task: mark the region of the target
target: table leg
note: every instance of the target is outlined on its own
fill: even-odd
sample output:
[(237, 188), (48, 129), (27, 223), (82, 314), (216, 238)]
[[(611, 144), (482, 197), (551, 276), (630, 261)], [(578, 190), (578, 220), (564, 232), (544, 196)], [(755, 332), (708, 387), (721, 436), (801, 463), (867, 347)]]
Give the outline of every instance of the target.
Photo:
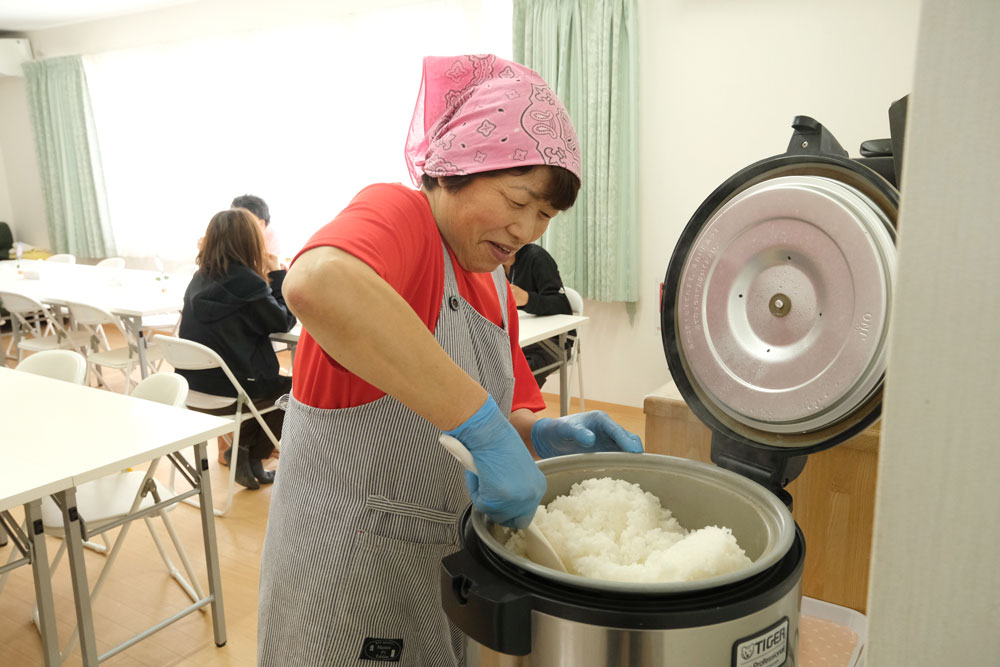
[(86, 573), (80, 523), (76, 503), (76, 491), (73, 487), (55, 494), (60, 501), (63, 515), (66, 545), (68, 552), (83, 662), (86, 667), (98, 664), (90, 596)]
[(148, 375), (147, 358), (147, 345), (145, 337), (142, 330), (141, 321), (141, 317), (137, 317), (120, 316), (123, 322), (136, 342), (141, 378), (145, 379)]
[(567, 416), (569, 409), (568, 366), (568, 356), (566, 348), (566, 341), (567, 335), (565, 332), (558, 335), (558, 345), (561, 362), (559, 370), (560, 394), (560, 416)]
[(30, 559), (32, 564), (36, 602), (38, 607), (40, 629), (45, 663), (46, 667), (54, 667), (61, 664), (59, 643), (55, 617), (51, 583), (51, 579), (44, 532), (41, 516), (41, 500), (34, 500), (24, 505)]
[(209, 589), (209, 593), (212, 598), (211, 604), (215, 642), (217, 646), (224, 646), (227, 641), (224, 613), (222, 586), (214, 521), (214, 506), (212, 498), (207, 453), (207, 441), (195, 445), (195, 462), (197, 474), (197, 480), (200, 490), (199, 497)]
[(11, 340), (7, 347), (12, 350), (17, 350), (17, 356), (12, 356), (8, 357), (6, 350), (4, 351), (5, 361), (5, 367), (7, 358), (19, 361), (21, 357), (21, 354), (19, 345), (21, 337), (20, 330), (20, 323), (17, 317), (12, 313), (10, 314), (11, 332)]

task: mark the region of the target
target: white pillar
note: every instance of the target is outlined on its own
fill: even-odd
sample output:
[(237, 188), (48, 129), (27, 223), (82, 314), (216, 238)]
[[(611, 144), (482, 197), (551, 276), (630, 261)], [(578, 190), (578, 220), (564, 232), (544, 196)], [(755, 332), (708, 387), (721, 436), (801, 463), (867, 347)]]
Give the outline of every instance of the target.
[(870, 626), (867, 664), (879, 667), (942, 667), (946, 665), (1000, 665), (1000, 3), (995, 0), (924, 0), (903, 165), (899, 253), (899, 281), (890, 339), (868, 609)]

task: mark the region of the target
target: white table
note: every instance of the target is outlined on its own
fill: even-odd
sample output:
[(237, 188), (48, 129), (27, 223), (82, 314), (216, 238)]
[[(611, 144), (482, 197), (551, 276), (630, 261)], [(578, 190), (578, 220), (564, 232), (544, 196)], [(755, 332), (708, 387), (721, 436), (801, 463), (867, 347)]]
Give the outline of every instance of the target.
[[(88, 265), (47, 262), (39, 260), (0, 261), (0, 290), (20, 293), (50, 305), (61, 306), (74, 301), (100, 306), (121, 318), (133, 340), (137, 342), (137, 350), (142, 377), (147, 376), (146, 343), (142, 327), (142, 318), (168, 313), (179, 313), (183, 306), (183, 295), (188, 283), (184, 279), (155, 271), (128, 269), (113, 269)], [(16, 318), (11, 318), (15, 345), (20, 338), (20, 330)]]
[[(50, 493), (62, 508), (84, 666), (95, 665), (176, 620), (207, 605), (211, 607), (216, 645), (227, 642), (207, 454), (207, 440), (232, 430), (231, 420), (0, 367), (0, 403), (4, 408), (4, 443), (4, 472), (0, 479), (0, 510), (22, 504), (36, 534), (27, 536), (34, 551), (33, 562), (47, 664), (58, 664), (59, 649), (51, 609), (51, 589), (47, 587), (48, 569), (40, 520), (40, 499)], [(114, 472), (158, 459), (166, 455), (195, 488), (133, 514), (127, 520), (135, 520), (192, 495), (199, 495), (209, 588), (208, 596), (99, 657), (96, 651), (89, 591), (83, 557), (83, 525), (76, 507), (76, 487)], [(196, 465), (190, 466), (179, 451), (194, 445)], [(95, 532), (99, 532), (121, 525), (119, 521)], [(49, 662), (54, 649), (55, 661)]]
[[(564, 416), (568, 414), (569, 400), (568, 371), (567, 373), (568, 355), (566, 348), (566, 338), (569, 332), (585, 324), (589, 318), (585, 316), (564, 314), (543, 316), (532, 315), (519, 310), (519, 344), (522, 348), (534, 343), (541, 343), (557, 356), (557, 361), (551, 365), (536, 370), (536, 373), (558, 366), (560, 387), (560, 415)], [(547, 342), (552, 337), (557, 337), (559, 343), (555, 344)]]
[[(560, 415), (568, 414), (569, 395), (567, 366), (568, 356), (565, 345), (567, 333), (583, 325), (590, 319), (585, 316), (565, 315), (535, 316), (518, 310), (519, 330), (519, 344), (522, 348), (534, 343), (538, 343), (557, 336), (559, 340), (558, 345), (552, 345), (550, 349), (559, 357), (553, 365), (538, 370), (545, 370), (558, 365), (560, 376)], [(294, 360), (294, 352), (302, 330), (302, 323), (297, 323), (290, 332), (272, 334), (271, 338), (274, 342), (285, 344), (291, 352)]]

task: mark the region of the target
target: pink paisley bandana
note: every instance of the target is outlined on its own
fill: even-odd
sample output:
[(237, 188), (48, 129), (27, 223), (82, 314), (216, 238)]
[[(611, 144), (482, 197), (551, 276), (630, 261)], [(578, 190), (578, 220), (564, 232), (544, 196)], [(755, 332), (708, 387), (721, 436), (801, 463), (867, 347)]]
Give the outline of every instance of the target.
[(547, 84), (537, 73), (519, 64), (489, 55), (467, 55), (450, 57), (424, 57), (423, 76), (405, 148), (406, 161), (413, 181), (419, 188), (421, 173), (434, 177), (468, 174), (520, 166), (544, 165), (563, 166), (580, 178), (580, 156), (577, 136), (565, 108)]

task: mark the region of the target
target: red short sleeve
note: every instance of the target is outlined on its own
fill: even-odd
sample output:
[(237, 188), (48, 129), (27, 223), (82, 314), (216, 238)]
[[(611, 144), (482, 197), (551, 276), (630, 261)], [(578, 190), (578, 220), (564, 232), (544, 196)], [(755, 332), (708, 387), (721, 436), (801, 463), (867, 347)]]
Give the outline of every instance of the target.
[[(435, 329), (444, 289), (444, 274), (441, 237), (424, 193), (398, 184), (379, 184), (363, 189), (335, 219), (320, 229), (305, 245), (299, 253), (321, 246), (337, 247), (362, 260), (399, 293), (431, 331)], [(298, 401), (317, 408), (332, 409), (361, 405), (381, 398), (384, 393), (345, 369), (323, 350), (304, 330), (295, 354), (293, 393)], [(517, 311), (508, 287), (508, 319), (515, 379), (514, 409), (527, 408), (535, 411), (545, 408), (544, 402), (517, 342)], [(491, 274), (468, 273), (461, 268), (449, 252), (456, 276), (459, 292), (476, 310), (496, 324), (502, 326), (500, 305)]]

